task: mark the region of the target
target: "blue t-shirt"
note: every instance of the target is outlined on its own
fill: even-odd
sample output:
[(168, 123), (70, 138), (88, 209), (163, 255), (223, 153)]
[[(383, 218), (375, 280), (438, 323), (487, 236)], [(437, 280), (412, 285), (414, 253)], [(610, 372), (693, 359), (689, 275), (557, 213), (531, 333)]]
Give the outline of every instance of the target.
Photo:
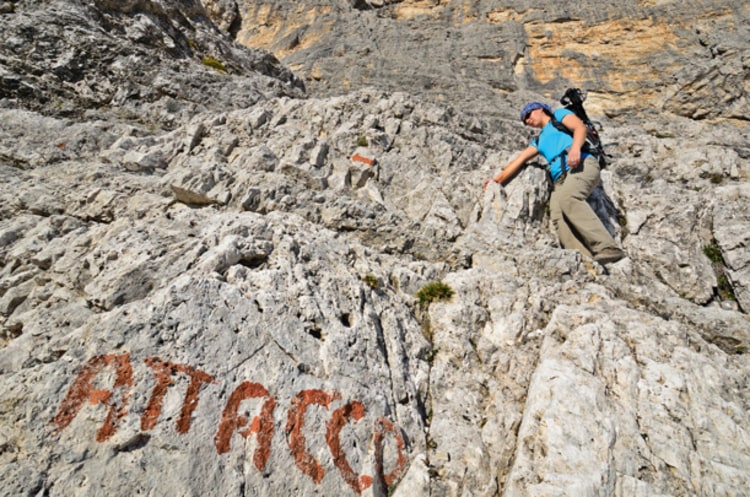
[[(550, 121), (531, 142), (529, 145), (535, 147), (548, 163), (551, 177), (554, 182), (563, 174), (563, 166), (567, 158), (567, 153), (563, 153), (573, 144), (573, 138), (572, 136), (557, 129)], [(565, 108), (561, 108), (553, 112), (555, 117), (560, 122), (568, 115), (573, 114), (573, 112)], [(590, 154), (581, 153), (581, 161)]]

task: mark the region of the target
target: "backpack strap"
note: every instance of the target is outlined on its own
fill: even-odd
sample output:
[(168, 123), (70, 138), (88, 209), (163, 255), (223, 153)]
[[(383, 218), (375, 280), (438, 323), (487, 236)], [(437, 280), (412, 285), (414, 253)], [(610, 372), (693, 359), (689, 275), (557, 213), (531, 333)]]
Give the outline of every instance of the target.
[[(607, 165), (606, 157), (610, 156), (605, 153), (597, 132), (595, 128), (587, 122), (582, 120), (586, 129), (586, 139), (581, 149), (581, 151), (597, 158), (601, 169)], [(575, 134), (561, 122), (555, 118), (554, 114), (550, 114), (551, 122), (556, 129), (567, 134), (572, 137)]]
[[(560, 121), (552, 114), (550, 114), (551, 122), (556, 129), (571, 136), (571, 138), (575, 134)], [(598, 156), (600, 154), (595, 150), (593, 150), (590, 142), (588, 138), (589, 136), (589, 129), (586, 125), (587, 131), (587, 138), (582, 147), (581, 151), (589, 154)]]

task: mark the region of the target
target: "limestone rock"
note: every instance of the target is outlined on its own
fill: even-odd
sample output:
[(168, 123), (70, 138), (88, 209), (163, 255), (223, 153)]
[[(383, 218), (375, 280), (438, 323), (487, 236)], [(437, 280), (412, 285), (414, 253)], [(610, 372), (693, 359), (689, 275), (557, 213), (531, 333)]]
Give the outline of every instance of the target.
[(747, 183), (736, 187), (724, 187), (717, 192), (719, 199), (714, 208), (714, 230), (716, 242), (721, 250), (733, 291), (741, 308), (746, 312), (750, 305), (750, 260), (748, 256), (748, 229), (750, 220), (746, 211), (743, 207), (750, 193)]
[(597, 0), (584, 0), (568, 6), (555, 1), (527, 2), (513, 0), (464, 2), (460, 0), (375, 2), (338, 2), (325, 6), (313, 1), (238, 1), (241, 19), (237, 40), (248, 46), (265, 48), (295, 70), (317, 94), (336, 94), (366, 85), (409, 92), (502, 118), (509, 91), (536, 91), (556, 100), (569, 85), (590, 89), (590, 105), (601, 114), (618, 115), (628, 110), (657, 108), (698, 119), (719, 117), (745, 119), (748, 113), (746, 42), (750, 33), (747, 5), (728, 6), (722, 2), (683, 3), (671, 1), (625, 2), (618, 9)]
[[(748, 227), (747, 211), (750, 150), (746, 134), (747, 7), (667, 2), (610, 3), (588, 0), (572, 6), (556, 3), (423, 1), (273, 2), (20, 0), (0, 9), (0, 314), (0, 495), (169, 495), (560, 496), (743, 495), (750, 486)], [(588, 109), (600, 122), (611, 161), (589, 202), (629, 257), (605, 268), (577, 252), (559, 249), (547, 212), (550, 185), (542, 163), (530, 164), (506, 185), (482, 185), (527, 144), (531, 134), (519, 124), (516, 108), (526, 99), (548, 99), (571, 83), (591, 89)]]

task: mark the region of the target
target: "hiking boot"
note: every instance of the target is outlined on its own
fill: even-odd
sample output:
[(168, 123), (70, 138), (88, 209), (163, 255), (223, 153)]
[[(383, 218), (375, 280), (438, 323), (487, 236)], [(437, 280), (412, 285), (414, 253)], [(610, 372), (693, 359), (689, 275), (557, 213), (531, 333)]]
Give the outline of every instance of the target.
[(625, 253), (618, 248), (609, 248), (603, 250), (594, 257), (595, 261), (601, 264), (605, 264), (617, 262), (625, 257)]

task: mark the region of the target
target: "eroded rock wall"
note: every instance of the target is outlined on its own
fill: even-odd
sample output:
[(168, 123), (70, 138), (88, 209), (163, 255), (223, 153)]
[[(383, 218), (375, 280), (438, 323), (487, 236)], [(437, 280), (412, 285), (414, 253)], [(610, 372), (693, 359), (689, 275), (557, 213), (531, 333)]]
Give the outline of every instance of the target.
[(548, 2), (446, 0), (442, 1), (407, 0), (394, 2), (362, 3), (341, 1), (323, 2), (270, 2), (238, 1), (241, 23), (236, 40), (246, 45), (268, 49), (305, 79), (313, 92), (335, 94), (369, 85), (417, 94), (482, 113), (502, 115), (509, 95), (520, 90), (542, 93), (552, 100), (558, 98), (567, 86), (584, 87), (591, 93), (590, 105), (599, 112), (614, 116), (633, 110), (663, 109), (692, 118), (724, 118), (746, 119), (748, 112), (747, 64), (748, 6), (741, 2), (626, 1), (615, 4), (593, 0), (572, 3)]
[[(274, 14), (291, 26), (305, 5), (236, 3), (228, 2), (22, 2), (5, 3), (0, 19), (0, 196), (0, 495), (187, 495), (558, 496), (743, 495), (750, 483), (749, 371), (748, 155), (746, 122), (734, 114), (745, 89), (747, 44), (731, 37), (748, 26), (743, 7), (703, 3), (685, 7), (713, 27), (700, 33), (727, 77), (689, 67), (725, 93), (700, 85), (651, 109), (648, 77), (663, 78), (645, 69), (622, 95), (603, 79), (592, 103), (622, 96), (628, 104), (602, 119), (612, 160), (590, 201), (629, 258), (605, 268), (573, 251), (560, 250), (548, 223), (549, 182), (542, 167), (527, 167), (507, 186), (481, 187), (530, 137), (515, 118), (517, 102), (562, 83), (542, 80), (536, 65), (556, 60), (550, 40), (565, 25), (622, 43), (619, 29), (676, 44), (675, 60), (689, 56), (692, 45), (674, 41), (692, 29), (687, 21), (663, 20), (672, 3), (595, 7), (584, 2), (575, 17), (554, 9), (468, 2), (322, 2), (307, 10), (310, 31), (326, 18), (341, 46), (357, 46), (362, 25), (388, 50), (407, 58), (419, 39), (425, 54), (446, 50), (454, 59), (431, 58), (430, 92), (402, 87), (429, 63), (423, 55), (395, 67), (362, 51), (357, 62), (388, 69), (383, 81), (354, 74), (350, 92), (326, 53), (326, 36), (298, 36), (297, 50), (272, 54), (232, 43), (248, 32), (249, 13), (265, 17), (268, 41), (279, 40)], [(472, 58), (436, 45), (438, 27), (448, 25), (440, 40), (485, 30), (517, 48), (488, 55), (497, 77), (467, 69)], [(702, 90), (725, 100), (708, 113), (695, 107)], [(433, 281), (451, 289), (449, 299), (431, 301), (423, 291)], [(450, 74), (473, 100), (435, 98), (451, 89)], [(484, 90), (502, 80), (506, 95), (491, 109)], [(415, 44), (398, 44), (388, 37), (405, 29)]]

